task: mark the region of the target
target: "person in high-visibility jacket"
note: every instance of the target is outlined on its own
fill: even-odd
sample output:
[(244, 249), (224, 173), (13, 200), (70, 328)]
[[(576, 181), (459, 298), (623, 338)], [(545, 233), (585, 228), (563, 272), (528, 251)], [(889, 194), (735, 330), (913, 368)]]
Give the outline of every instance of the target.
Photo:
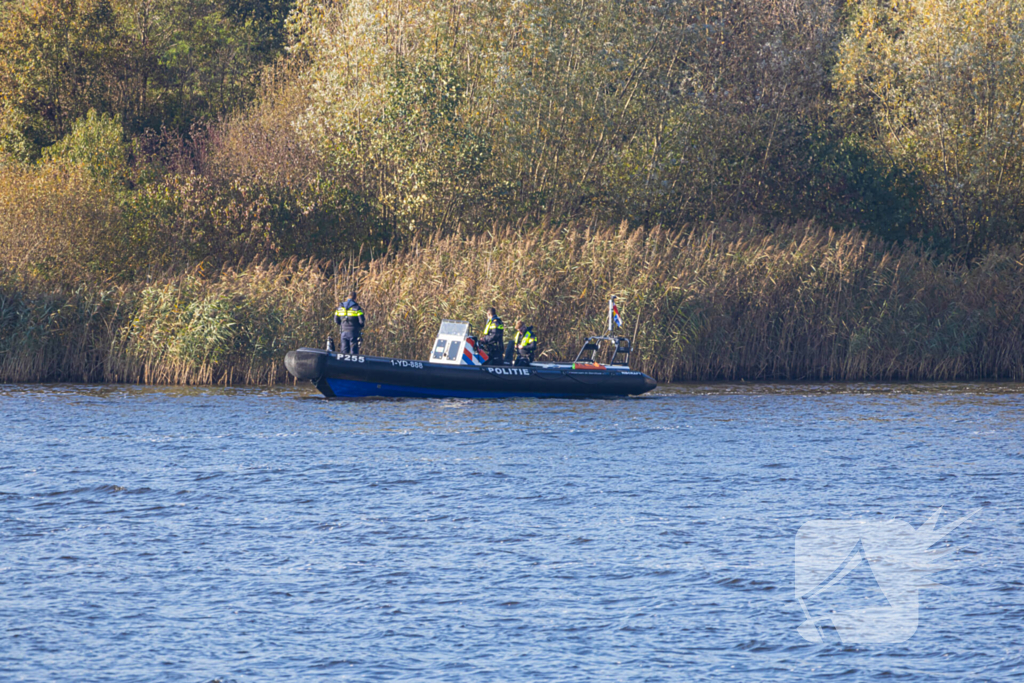
[(515, 325), (517, 332), (514, 342), (514, 347), (516, 354), (514, 365), (528, 365), (534, 361), (538, 340), (534, 332), (532, 327), (527, 327), (523, 320), (518, 320)]
[(494, 307), (490, 307), (487, 311), (488, 320), (484, 328), (483, 333), (479, 340), (480, 345), (487, 353), (489, 357), (487, 363), (490, 364), (500, 364), (504, 350), (504, 327), (503, 322), (498, 316)]
[(365, 322), (365, 315), (363, 310), (356, 300), (357, 293), (352, 290), (348, 300), (338, 306), (334, 316), (334, 322), (339, 325), (340, 341), (339, 353), (347, 354), (359, 354), (362, 332)]

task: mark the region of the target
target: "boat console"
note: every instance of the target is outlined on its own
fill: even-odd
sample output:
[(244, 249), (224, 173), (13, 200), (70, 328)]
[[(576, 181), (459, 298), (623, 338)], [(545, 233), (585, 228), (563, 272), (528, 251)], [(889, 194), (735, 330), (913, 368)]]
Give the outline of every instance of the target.
[(465, 365), (478, 366), (483, 365), (488, 358), (476, 348), (476, 338), (470, 335), (471, 325), (465, 321), (446, 319), (442, 321), (429, 358), (430, 363), (453, 365)]

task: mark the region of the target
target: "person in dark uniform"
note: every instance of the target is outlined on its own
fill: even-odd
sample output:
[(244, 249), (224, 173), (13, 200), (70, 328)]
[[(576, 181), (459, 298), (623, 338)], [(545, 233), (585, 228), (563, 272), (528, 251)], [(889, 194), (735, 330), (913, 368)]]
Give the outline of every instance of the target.
[(528, 365), (534, 361), (537, 347), (537, 337), (534, 333), (532, 327), (527, 327), (523, 321), (519, 320), (515, 325), (517, 332), (514, 342), (514, 348), (516, 355), (514, 365)]
[(497, 315), (495, 307), (492, 307), (487, 310), (488, 320), (479, 341), (480, 345), (487, 353), (489, 357), (487, 364), (501, 364), (502, 357), (504, 349), (504, 327), (503, 322)]
[(348, 300), (338, 306), (334, 316), (335, 323), (339, 325), (340, 339), (340, 345), (339, 352), (345, 354), (359, 354), (362, 332), (365, 322), (365, 316), (363, 310), (356, 300), (357, 293), (352, 290)]

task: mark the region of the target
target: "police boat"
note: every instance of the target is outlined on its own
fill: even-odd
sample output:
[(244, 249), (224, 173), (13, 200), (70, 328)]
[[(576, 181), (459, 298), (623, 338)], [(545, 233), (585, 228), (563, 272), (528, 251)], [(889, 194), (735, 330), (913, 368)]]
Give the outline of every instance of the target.
[[(333, 353), (319, 349), (303, 348), (288, 352), (285, 358), (286, 369), (297, 379), (311, 381), (327, 398), (400, 397), (460, 398), (556, 397), (616, 397), (644, 394), (658, 386), (653, 378), (628, 366), (631, 347), (628, 338), (615, 336), (596, 336), (588, 338), (573, 363), (533, 362), (525, 366), (495, 363), (484, 350), (478, 348), (467, 321), (443, 320), (428, 361)], [(597, 362), (601, 357), (608, 357), (608, 363)]]

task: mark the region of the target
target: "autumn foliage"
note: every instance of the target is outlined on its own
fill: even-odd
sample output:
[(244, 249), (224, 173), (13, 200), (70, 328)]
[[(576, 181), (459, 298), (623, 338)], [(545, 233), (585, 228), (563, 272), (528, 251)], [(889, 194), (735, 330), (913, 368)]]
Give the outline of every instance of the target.
[[(1019, 376), (1019, 350), (1011, 338), (1017, 320), (1024, 207), (1024, 9), (1010, 0), (688, 0), (670, 2), (513, 0), (20, 0), (0, 5), (0, 271), (9, 301), (94, 301), (164, 321), (166, 297), (224, 295), (202, 313), (235, 325), (214, 361), (200, 342), (164, 347), (168, 332), (154, 332), (144, 354), (133, 332), (83, 334), (106, 369), (54, 370), (47, 351), (26, 375), (7, 369), (5, 377), (100, 377), (162, 381), (267, 380), (282, 376), (272, 360), (239, 363), (237, 354), (321, 336), (319, 299), (293, 299), (305, 312), (273, 333), (274, 345), (234, 334), (260, 325), (235, 318), (249, 268), (267, 301), (294, 301), (267, 283), (315, 282), (314, 263), (348, 264), (380, 293), (411, 275), (444, 279), (455, 262), (465, 279), (430, 305), (468, 310), (444, 301), (468, 292), (555, 319), (546, 334), (558, 354), (583, 329), (574, 320), (612, 292), (641, 292), (645, 363), (661, 377), (924, 377)], [(621, 276), (583, 280), (580, 268), (601, 271), (606, 242), (643, 256)], [(686, 305), (679, 291), (702, 292), (700, 334), (672, 332)], [(838, 258), (837, 279), (790, 278), (809, 248), (816, 274)], [(500, 248), (501, 272), (478, 269), (475, 250)], [(377, 337), (381, 351), (410, 354), (389, 326)], [(506, 246), (533, 244), (549, 259), (539, 264)], [(897, 286), (895, 298), (874, 296), (871, 281)], [(800, 328), (807, 316), (826, 316), (836, 326)], [(560, 272), (578, 273), (558, 282), (536, 278)], [(432, 291), (425, 280), (409, 287), (417, 296)], [(18, 315), (43, 315), (33, 302)], [(750, 265), (730, 270), (732, 254)], [(279, 315), (256, 305), (251, 316)], [(302, 278), (286, 269), (305, 262)]]

